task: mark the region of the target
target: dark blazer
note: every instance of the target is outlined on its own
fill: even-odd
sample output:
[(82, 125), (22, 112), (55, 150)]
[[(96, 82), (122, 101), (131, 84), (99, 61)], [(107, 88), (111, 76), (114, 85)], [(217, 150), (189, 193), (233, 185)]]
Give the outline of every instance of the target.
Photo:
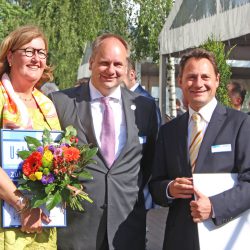
[[(110, 169), (107, 166), (99, 150), (95, 159), (98, 163), (87, 166), (87, 170), (91, 172), (93, 176), (93, 181), (84, 182), (87, 192), (94, 201), (94, 204), (84, 203), (85, 211), (82, 212), (67, 210), (67, 228), (58, 228), (58, 248), (67, 250), (71, 249), (78, 250), (99, 250), (104, 239), (108, 239), (109, 250), (145, 250), (146, 213), (144, 205), (143, 188), (151, 173), (151, 169), (155, 144), (157, 130), (156, 107), (154, 102), (145, 97), (137, 95), (121, 87), (121, 92), (127, 128), (127, 141), (119, 156)], [(54, 103), (63, 129), (70, 124), (74, 126), (77, 130), (80, 143), (90, 143), (94, 146), (98, 147), (97, 141), (95, 136), (91, 112), (89, 87), (88, 83), (81, 86), (58, 92), (51, 94), (51, 98)], [(144, 144), (140, 143), (139, 137), (144, 138)]]
[(154, 98), (147, 92), (149, 91), (146, 91), (139, 83), (138, 87), (134, 90), (134, 92), (140, 94), (138, 95), (142, 95), (151, 99), (154, 100)]
[[(150, 99), (155, 101), (154, 97), (150, 95), (148, 91), (147, 91), (139, 84), (137, 88), (132, 92), (134, 92), (138, 94), (149, 98)], [(161, 115), (161, 113), (159, 107), (157, 107), (157, 117), (158, 127), (160, 127), (162, 122)]]
[[(219, 104), (214, 111), (208, 126), (201, 145), (195, 169), (195, 173), (239, 173), (239, 185), (223, 193), (210, 197), (215, 214), (214, 224), (221, 225), (231, 220), (250, 207), (250, 120), (249, 116), (243, 113), (232, 109), (226, 108)], [(189, 115), (188, 112), (164, 125), (160, 130), (156, 148), (156, 152), (150, 189), (155, 202), (163, 206), (169, 206), (169, 212), (166, 226), (164, 244), (163, 250), (195, 250), (199, 249), (197, 225), (192, 220), (189, 203), (191, 199), (177, 199), (171, 200), (166, 198), (166, 188), (169, 183), (177, 177), (190, 177), (192, 176), (187, 147), (188, 123)], [(211, 145), (231, 144), (232, 150), (229, 152), (225, 152), (211, 153)]]

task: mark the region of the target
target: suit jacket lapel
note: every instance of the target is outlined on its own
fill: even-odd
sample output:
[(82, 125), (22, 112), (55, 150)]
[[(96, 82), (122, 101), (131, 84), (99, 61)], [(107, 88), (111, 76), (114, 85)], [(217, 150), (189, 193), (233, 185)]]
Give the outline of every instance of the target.
[(96, 139), (94, 130), (92, 117), (91, 110), (89, 86), (88, 82), (87, 84), (83, 84), (80, 90), (81, 91), (77, 91), (75, 102), (75, 103), (77, 110), (77, 114), (80, 121), (80, 124), (79, 129), (82, 129), (87, 139), (88, 143), (92, 143), (94, 146), (98, 146), (97, 140)]
[[(138, 129), (136, 125), (135, 116), (136, 105), (135, 102), (135, 97), (130, 94), (125, 88), (121, 88), (121, 94), (123, 105), (122, 103), (126, 122), (126, 126), (127, 134), (126, 132), (127, 139), (126, 137), (126, 142), (120, 154), (116, 160), (117, 162), (123, 157), (127, 150), (127, 148), (131, 143), (134, 137), (138, 137)], [(139, 144), (139, 140), (138, 138), (138, 142)]]
[(207, 128), (203, 139), (200, 148), (198, 156), (196, 165), (195, 170), (194, 172), (198, 172), (199, 173), (204, 165), (204, 161), (206, 156), (209, 152), (210, 151), (214, 141), (222, 127), (224, 122), (226, 118), (226, 108), (222, 106), (222, 105), (218, 103), (214, 111), (210, 121)]
[[(189, 158), (188, 153), (189, 155), (187, 143), (188, 139), (188, 122), (189, 116), (187, 111), (184, 115), (179, 118), (180, 119), (178, 125), (177, 131), (178, 135), (177, 135), (179, 139), (178, 140), (178, 151), (177, 151), (179, 155), (177, 156), (181, 159), (180, 162), (179, 169), (183, 177), (184, 176), (191, 176), (191, 169), (189, 165)], [(185, 167), (182, 166), (182, 163), (186, 164), (185, 165)]]

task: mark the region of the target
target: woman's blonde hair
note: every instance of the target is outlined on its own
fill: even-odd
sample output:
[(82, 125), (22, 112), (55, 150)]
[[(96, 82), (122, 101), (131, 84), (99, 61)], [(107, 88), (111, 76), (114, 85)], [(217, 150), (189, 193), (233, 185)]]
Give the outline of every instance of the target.
[[(10, 67), (8, 62), (7, 57), (9, 51), (14, 51), (20, 48), (24, 45), (32, 41), (33, 39), (38, 38), (42, 38), (45, 44), (45, 48), (48, 53), (48, 42), (46, 37), (42, 30), (38, 27), (33, 25), (24, 25), (26, 26), (21, 26), (16, 29), (9, 34), (2, 42), (0, 46), (0, 80), (4, 73), (10, 73), (11, 67)], [(37, 84), (40, 85), (40, 84), (45, 82), (50, 81), (53, 79), (53, 70), (51, 66), (46, 66), (41, 78)]]

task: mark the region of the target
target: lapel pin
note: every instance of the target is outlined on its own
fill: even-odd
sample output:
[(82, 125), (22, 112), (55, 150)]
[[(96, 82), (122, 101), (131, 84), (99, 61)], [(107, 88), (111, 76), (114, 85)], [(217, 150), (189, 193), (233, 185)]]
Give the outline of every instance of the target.
[(131, 106), (131, 110), (136, 110), (136, 106), (134, 104), (132, 105)]

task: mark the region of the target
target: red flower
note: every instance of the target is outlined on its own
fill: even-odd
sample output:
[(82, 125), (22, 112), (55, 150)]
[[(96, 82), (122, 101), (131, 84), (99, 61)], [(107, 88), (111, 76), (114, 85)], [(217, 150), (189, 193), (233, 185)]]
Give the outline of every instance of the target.
[(23, 173), (27, 176), (31, 175), (29, 174), (34, 174), (42, 165), (42, 154), (39, 152), (33, 152), (24, 162), (22, 168)]
[(64, 159), (66, 162), (77, 161), (80, 157), (80, 150), (74, 147), (63, 147), (63, 151)]

